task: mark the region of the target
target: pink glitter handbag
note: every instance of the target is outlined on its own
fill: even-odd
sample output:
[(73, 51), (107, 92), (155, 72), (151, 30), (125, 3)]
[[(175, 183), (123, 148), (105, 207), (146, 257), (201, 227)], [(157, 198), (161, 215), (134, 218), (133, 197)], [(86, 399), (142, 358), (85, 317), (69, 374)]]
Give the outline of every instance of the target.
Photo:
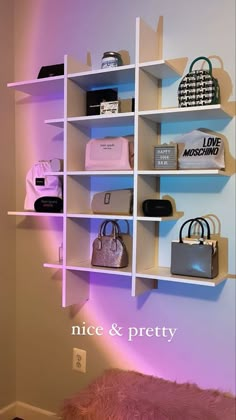
[[(97, 266), (112, 268), (122, 268), (128, 266), (128, 254), (127, 249), (123, 240), (118, 223), (113, 220), (105, 220), (101, 225), (99, 231), (98, 237), (94, 240), (93, 245), (91, 264)], [(112, 225), (112, 229), (109, 235), (106, 230), (108, 223)]]

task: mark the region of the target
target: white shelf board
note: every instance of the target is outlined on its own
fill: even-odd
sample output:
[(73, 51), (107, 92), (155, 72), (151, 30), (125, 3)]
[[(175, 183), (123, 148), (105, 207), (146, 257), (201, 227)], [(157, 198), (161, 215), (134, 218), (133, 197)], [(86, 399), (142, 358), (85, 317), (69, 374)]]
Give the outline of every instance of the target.
[(139, 116), (157, 123), (166, 122), (194, 121), (199, 120), (207, 120), (221, 118), (219, 119), (227, 118), (231, 118), (230, 114), (227, 113), (220, 104), (218, 105), (212, 105), (200, 106), (181, 108), (166, 108), (154, 110), (140, 111), (138, 113)]
[(95, 88), (100, 88), (105, 86), (125, 84), (134, 83), (135, 73), (135, 65), (125, 65), (121, 66), (112, 68), (101, 69), (71, 74), (68, 74), (68, 79), (73, 81), (83, 89), (88, 90)]
[(148, 269), (141, 272), (137, 271), (136, 275), (137, 277), (154, 279), (167, 281), (172, 282), (192, 284), (212, 287), (216, 286), (228, 278), (226, 273), (222, 273), (213, 279), (210, 279), (197, 277), (179, 276), (171, 274), (170, 269), (171, 268), (165, 267), (160, 267), (156, 268), (154, 267), (149, 269)]
[(18, 91), (26, 93), (30, 95), (41, 96), (47, 96), (51, 94), (62, 93), (63, 93), (64, 89), (64, 75), (60, 75), (62, 76), (57, 76), (53, 77), (38, 79), (25, 81), (21, 81), (7, 84), (7, 87)]
[(73, 123), (75, 126), (82, 127), (92, 128), (109, 127), (113, 127), (132, 126), (134, 123), (134, 112), (130, 112), (126, 113), (118, 113), (114, 114), (96, 115), (89, 116), (73, 117), (66, 118), (69, 123)]
[(139, 221), (152, 222), (171, 221), (180, 219), (184, 214), (184, 212), (177, 212), (171, 216), (165, 217), (156, 217), (138, 216), (137, 219)]
[(67, 175), (70, 176), (105, 176), (103, 175), (112, 176), (125, 176), (129, 175), (133, 176), (134, 171), (133, 170), (119, 171), (102, 171), (104, 170), (96, 171), (87, 171), (83, 170), (85, 171), (67, 171)]
[(141, 170), (137, 171), (138, 175), (145, 175), (150, 176), (148, 175), (157, 176), (181, 176), (188, 175), (186, 176), (195, 175), (215, 175), (228, 176), (228, 173), (223, 170), (215, 169), (185, 169), (187, 170), (182, 169), (183, 170), (179, 169), (175, 170)]
[(143, 70), (158, 79), (162, 79), (175, 78), (181, 76), (180, 72), (176, 69), (171, 64), (164, 60), (156, 60), (158, 61), (153, 61), (141, 63), (139, 63), (139, 68)]
[(63, 267), (62, 263), (56, 262), (58, 263), (45, 263), (44, 262), (43, 267), (48, 268), (58, 269), (62, 269)]
[(49, 171), (44, 173), (46, 174), (44, 175), (49, 176), (62, 176), (66, 173), (62, 171)]
[(69, 270), (81, 271), (85, 271), (97, 273), (113, 274), (123, 276), (131, 276), (132, 274), (131, 262), (128, 267), (114, 269), (116, 268), (97, 267), (93, 266), (90, 261), (85, 261), (83, 262), (75, 262), (69, 263), (64, 267)]
[(59, 118), (55, 119), (48, 119), (44, 121), (44, 123), (50, 125), (55, 126), (61, 128), (65, 127), (64, 126), (64, 118)]
[(6, 214), (13, 216), (22, 216), (39, 217), (63, 217), (63, 213), (52, 213), (28, 211), (8, 211), (8, 213)]
[(66, 217), (71, 218), (77, 218), (96, 219), (105, 219), (118, 220), (116, 219), (123, 220), (133, 220), (133, 216), (129, 215), (121, 215), (97, 214), (88, 213), (84, 214), (72, 213), (68, 213), (67, 212)]

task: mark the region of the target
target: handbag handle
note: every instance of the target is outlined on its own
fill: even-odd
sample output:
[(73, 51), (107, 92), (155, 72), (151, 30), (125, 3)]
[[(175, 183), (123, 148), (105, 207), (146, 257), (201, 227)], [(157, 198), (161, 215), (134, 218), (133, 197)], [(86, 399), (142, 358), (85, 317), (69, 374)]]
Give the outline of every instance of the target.
[(120, 230), (120, 234), (125, 234), (129, 235), (130, 233), (130, 227), (128, 221), (129, 220), (124, 219), (124, 220), (122, 219), (126, 224), (127, 231), (126, 232), (122, 232), (121, 228), (119, 224), (119, 221), (121, 221), (121, 219), (116, 219), (115, 221), (119, 226)]
[(112, 234), (115, 240), (119, 235), (120, 237), (120, 230), (119, 226), (117, 222), (113, 220), (106, 220), (101, 224), (99, 234), (98, 236), (100, 237), (102, 236), (106, 236), (106, 229), (108, 224), (111, 223), (112, 225)]
[(207, 229), (207, 238), (209, 241), (211, 236), (210, 231), (210, 227), (208, 222), (205, 218), (201, 217), (196, 217), (198, 218), (193, 219), (190, 224), (189, 226), (188, 233), (188, 238), (192, 237), (191, 236), (191, 228), (194, 222), (196, 222), (200, 220), (201, 221), (205, 222)]
[[(191, 222), (192, 224), (195, 221), (200, 224), (202, 232), (202, 234), (201, 238), (204, 238), (204, 227), (201, 221), (197, 219), (189, 219), (183, 223), (180, 229), (179, 234), (179, 242), (182, 243), (183, 243), (182, 235), (183, 229), (185, 225)], [(200, 241), (200, 245), (202, 242), (203, 241)]]
[(200, 60), (203, 60), (207, 61), (207, 62), (209, 66), (209, 73), (212, 74), (212, 66), (211, 62), (208, 58), (204, 56), (199, 56), (201, 57), (198, 57), (194, 60), (193, 61), (190, 66), (189, 71), (190, 72), (191, 72), (195, 63)]

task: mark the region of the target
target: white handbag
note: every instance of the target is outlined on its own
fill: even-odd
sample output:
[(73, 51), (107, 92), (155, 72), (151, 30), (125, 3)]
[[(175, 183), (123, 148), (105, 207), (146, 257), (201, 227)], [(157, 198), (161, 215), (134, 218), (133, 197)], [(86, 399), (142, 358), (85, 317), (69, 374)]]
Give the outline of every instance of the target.
[(127, 215), (132, 214), (133, 210), (133, 189), (127, 189), (115, 190), (111, 190), (97, 193), (93, 196), (91, 204), (91, 208), (93, 213), (98, 214), (108, 214)]
[(223, 140), (214, 133), (209, 132), (205, 132), (199, 129), (200, 130), (195, 130), (175, 139), (175, 140), (179, 145), (178, 149), (179, 153), (178, 160), (178, 169), (225, 169), (224, 148), (224, 144)]
[(59, 176), (53, 175), (47, 175), (48, 172), (52, 171), (51, 162), (50, 160), (43, 160), (36, 163), (31, 167), (26, 176), (26, 192), (24, 204), (24, 209), (31, 211), (35, 209), (34, 204), (37, 199), (41, 197), (57, 197), (62, 198), (62, 185)]

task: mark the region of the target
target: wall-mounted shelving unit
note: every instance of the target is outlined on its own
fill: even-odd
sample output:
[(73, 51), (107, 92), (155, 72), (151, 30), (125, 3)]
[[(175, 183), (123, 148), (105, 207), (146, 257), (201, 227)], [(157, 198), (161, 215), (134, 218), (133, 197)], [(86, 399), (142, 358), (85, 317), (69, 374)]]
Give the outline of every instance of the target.
[[(159, 134), (162, 123), (184, 121), (212, 120), (222, 118), (227, 119), (231, 118), (221, 105), (187, 108), (161, 108), (159, 95), (162, 79), (176, 79), (182, 76), (175, 64), (176, 60), (161, 60), (155, 48), (157, 41), (157, 33), (146, 25), (141, 19), (137, 17), (136, 28), (136, 59), (134, 64), (109, 69), (91, 70), (69, 56), (65, 56), (65, 75), (61, 76), (9, 84), (8, 87), (28, 94), (46, 96), (56, 92), (64, 95), (64, 117), (44, 120), (46, 124), (64, 129), (64, 171), (59, 174), (63, 177), (64, 189), (64, 211), (60, 214), (52, 214), (17, 211), (9, 211), (9, 216), (58, 217), (63, 219), (63, 262), (45, 262), (44, 267), (62, 270), (62, 305), (66, 306), (80, 302), (89, 298), (89, 279), (91, 273), (102, 273), (106, 275), (127, 276), (130, 280), (132, 296), (136, 296), (145, 291), (156, 287), (157, 280), (195, 284), (206, 286), (215, 286), (227, 278), (227, 255), (222, 255), (220, 262), (220, 275), (213, 279), (175, 276), (170, 273), (170, 268), (159, 266), (157, 249), (159, 241), (158, 232), (159, 223), (175, 222), (184, 215), (184, 211), (175, 210), (172, 217), (150, 218), (144, 216), (142, 210), (142, 201), (151, 196), (157, 198), (161, 197), (160, 178), (168, 176), (181, 177), (214, 175), (219, 176), (227, 175), (226, 171), (212, 170), (178, 170), (160, 171), (152, 169), (153, 153), (152, 145), (160, 142)], [(134, 171), (85, 171), (84, 167), (86, 142), (91, 138), (94, 129), (103, 128), (108, 132), (115, 127), (121, 133), (131, 126), (135, 150)], [(123, 269), (109, 269), (91, 266), (91, 246), (94, 232), (92, 227), (100, 219), (126, 219), (132, 226), (132, 244), (129, 249), (130, 265)], [(91, 181), (104, 176), (104, 191), (106, 187), (106, 180), (110, 181), (114, 176), (120, 180), (126, 177), (128, 183), (134, 190), (134, 206), (133, 215), (125, 216), (96, 215), (91, 212)], [(119, 88), (127, 84), (133, 88), (135, 100), (135, 108), (134, 112), (105, 115), (86, 116), (86, 91), (106, 86)]]

